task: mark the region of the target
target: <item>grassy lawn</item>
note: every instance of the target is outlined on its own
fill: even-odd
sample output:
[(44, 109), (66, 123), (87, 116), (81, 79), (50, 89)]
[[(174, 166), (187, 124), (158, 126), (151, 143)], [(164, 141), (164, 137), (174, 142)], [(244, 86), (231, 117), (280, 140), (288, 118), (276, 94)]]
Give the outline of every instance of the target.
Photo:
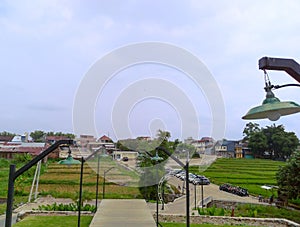
[[(58, 227), (73, 226), (77, 226), (77, 220), (78, 220), (77, 216), (29, 216), (27, 217), (21, 221), (13, 225), (13, 227), (45, 227), (43, 226), (52, 227)], [(88, 227), (93, 217), (91, 216), (81, 216), (81, 227)]]
[[(17, 227), (45, 227), (43, 226), (52, 227), (56, 227), (73, 226), (77, 226), (77, 216), (29, 216), (24, 219), (20, 222), (17, 223), (12, 226)], [(217, 225), (204, 223), (202, 224), (190, 224), (191, 227), (196, 227), (201, 226), (206, 227), (217, 226), (221, 226), (225, 227), (234, 226), (232, 227), (238, 226), (249, 227), (246, 225)], [(166, 227), (185, 227), (187, 223), (168, 223), (160, 222), (161, 226)], [(81, 219), (81, 226), (84, 227), (88, 227), (93, 217), (89, 216), (82, 216)], [(44, 224), (47, 223), (46, 225)]]
[[(277, 185), (275, 175), (279, 167), (285, 164), (284, 162), (260, 159), (230, 159), (220, 158), (215, 161), (210, 167), (203, 172), (196, 166), (191, 166), (191, 171), (198, 174), (202, 174), (209, 178), (211, 182), (220, 185), (224, 183), (228, 183), (248, 189), (249, 193), (253, 195), (258, 195), (260, 194), (266, 197), (270, 196), (272, 193), (261, 188), (262, 185)], [(276, 192), (274, 191), (274, 192), (276, 196)]]

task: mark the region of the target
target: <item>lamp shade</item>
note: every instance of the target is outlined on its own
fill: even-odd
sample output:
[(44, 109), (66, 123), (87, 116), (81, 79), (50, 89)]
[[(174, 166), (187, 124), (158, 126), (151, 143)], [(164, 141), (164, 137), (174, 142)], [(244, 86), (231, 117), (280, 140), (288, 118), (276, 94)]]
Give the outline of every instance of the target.
[(266, 99), (263, 101), (262, 105), (253, 108), (248, 111), (246, 115), (241, 118), (246, 120), (257, 119), (263, 119), (267, 118), (272, 121), (276, 121), (277, 120), (282, 116), (283, 116), (295, 113), (300, 112), (300, 105), (294, 102), (290, 101), (282, 102), (277, 98), (274, 95), (272, 91), (267, 91)]
[(58, 162), (58, 164), (69, 165), (81, 164), (82, 163), (78, 160), (76, 160), (69, 154), (67, 158)]

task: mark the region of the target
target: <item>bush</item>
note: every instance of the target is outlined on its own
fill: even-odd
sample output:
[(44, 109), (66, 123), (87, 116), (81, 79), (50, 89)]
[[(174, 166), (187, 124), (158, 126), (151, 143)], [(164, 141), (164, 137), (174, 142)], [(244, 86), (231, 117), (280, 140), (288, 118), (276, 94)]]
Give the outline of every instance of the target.
[(196, 153), (193, 153), (192, 158), (200, 158), (200, 154), (198, 152), (194, 152)]
[(18, 154), (13, 157), (14, 162), (19, 163), (25, 163), (29, 162), (32, 158), (33, 157), (29, 154), (25, 153), (26, 154)]
[[(78, 211), (78, 204), (74, 203), (65, 204), (59, 203), (61, 204), (53, 203), (55, 204), (40, 205), (38, 208), (39, 211)], [(81, 207), (81, 211), (87, 211), (96, 212), (96, 208), (94, 205), (86, 204), (85, 205)]]
[(300, 206), (300, 197), (299, 197), (295, 199), (291, 199), (289, 202), (296, 205)]

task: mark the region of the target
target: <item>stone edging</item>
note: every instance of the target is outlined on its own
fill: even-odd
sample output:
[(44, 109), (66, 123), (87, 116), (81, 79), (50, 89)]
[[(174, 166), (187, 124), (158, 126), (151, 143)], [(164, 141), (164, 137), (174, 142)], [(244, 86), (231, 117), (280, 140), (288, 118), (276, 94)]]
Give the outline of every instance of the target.
[[(245, 224), (255, 226), (281, 227), (291, 226), (292, 227), (300, 227), (300, 224), (294, 222), (286, 219), (274, 218), (261, 218), (239, 217), (233, 217), (213, 216), (191, 216), (190, 218), (190, 222), (199, 224), (204, 223), (220, 224), (235, 225)], [(180, 222), (185, 223), (186, 219), (184, 215), (166, 215), (160, 214), (159, 217), (160, 222)], [(155, 213), (154, 216), (155, 218)]]

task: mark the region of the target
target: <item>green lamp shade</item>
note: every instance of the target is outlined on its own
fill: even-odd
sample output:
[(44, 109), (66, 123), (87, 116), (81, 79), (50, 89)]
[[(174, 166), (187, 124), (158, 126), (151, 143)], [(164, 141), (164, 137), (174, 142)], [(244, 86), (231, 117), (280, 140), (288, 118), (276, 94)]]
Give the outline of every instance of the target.
[(253, 108), (248, 111), (246, 115), (241, 118), (246, 120), (257, 119), (263, 119), (267, 118), (272, 121), (276, 121), (277, 120), (282, 116), (283, 116), (300, 112), (300, 105), (294, 102), (290, 101), (282, 102), (277, 98), (276, 98), (272, 92), (271, 93), (267, 93), (267, 96), (262, 105)]
[(81, 164), (81, 163), (79, 160), (75, 160), (70, 154), (66, 159), (59, 161), (58, 164), (69, 165)]

